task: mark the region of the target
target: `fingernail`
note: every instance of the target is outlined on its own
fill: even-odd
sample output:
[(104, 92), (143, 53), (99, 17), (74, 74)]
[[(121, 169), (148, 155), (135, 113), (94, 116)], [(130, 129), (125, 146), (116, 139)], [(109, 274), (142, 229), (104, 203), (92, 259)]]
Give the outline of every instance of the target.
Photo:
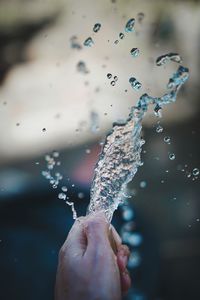
[(122, 242), (121, 238), (114, 227), (112, 225), (111, 227), (112, 233), (115, 240), (117, 244), (121, 244)]

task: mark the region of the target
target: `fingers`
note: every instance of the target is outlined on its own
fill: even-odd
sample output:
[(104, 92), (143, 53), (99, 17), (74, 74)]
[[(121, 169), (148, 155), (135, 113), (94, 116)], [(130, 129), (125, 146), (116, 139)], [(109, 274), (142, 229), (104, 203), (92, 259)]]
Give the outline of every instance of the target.
[(120, 246), (122, 244), (122, 240), (117, 231), (116, 230), (112, 224), (111, 227), (111, 228), (114, 240), (115, 240), (117, 246)]
[(128, 262), (128, 257), (129, 259), (130, 252), (127, 246), (125, 245), (121, 245), (118, 251), (117, 256), (117, 261), (120, 273), (121, 285), (122, 292), (125, 293), (127, 292), (131, 285), (131, 279), (129, 275), (129, 273), (126, 267)]
[(108, 250), (108, 247), (110, 251), (111, 250), (109, 241), (108, 237), (109, 231), (109, 224), (104, 214), (102, 213), (97, 213), (87, 217), (84, 222), (85, 233), (87, 238), (87, 246), (86, 253), (92, 257), (95, 255), (106, 253), (104, 252)]
[(61, 256), (70, 255), (68, 256), (72, 255), (72, 257), (79, 256), (83, 256), (85, 252), (87, 245), (87, 241), (85, 233), (83, 224), (85, 219), (85, 217), (79, 217), (74, 223), (71, 229), (65, 242), (60, 251), (60, 254)]

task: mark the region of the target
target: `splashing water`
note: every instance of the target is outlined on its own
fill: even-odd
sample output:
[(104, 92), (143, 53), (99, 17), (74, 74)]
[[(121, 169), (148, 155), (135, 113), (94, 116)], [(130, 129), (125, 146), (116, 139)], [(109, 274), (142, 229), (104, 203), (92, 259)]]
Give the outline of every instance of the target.
[(72, 36), (70, 39), (71, 48), (74, 49), (81, 50), (82, 48), (83, 47), (79, 44), (78, 39), (76, 36)]
[(143, 20), (145, 16), (143, 12), (139, 12), (141, 13), (138, 13), (137, 18), (138, 18), (138, 22), (141, 23), (142, 23)]
[(93, 32), (97, 33), (100, 29), (101, 28), (101, 24), (100, 23), (96, 23), (93, 28)]
[(135, 20), (136, 19), (132, 18), (131, 19), (130, 18), (126, 24), (125, 28), (125, 32), (132, 32), (134, 30)]
[(77, 219), (77, 215), (76, 211), (74, 207), (74, 203), (72, 202), (66, 201), (66, 204), (70, 206), (71, 206), (71, 208), (73, 215), (73, 219), (76, 220)]
[(84, 61), (79, 61), (77, 64), (77, 71), (83, 74), (88, 74), (89, 72), (89, 70), (88, 70)]
[(141, 89), (140, 88), (142, 87), (142, 85), (139, 81), (138, 82), (136, 78), (132, 77), (129, 79), (129, 83), (131, 84), (131, 87), (137, 91)]
[(174, 153), (170, 153), (169, 155), (169, 159), (172, 160), (176, 159), (175, 158), (175, 154)]
[(133, 57), (137, 57), (139, 54), (139, 49), (137, 48), (132, 48), (130, 52)]
[(84, 43), (84, 46), (89, 47), (91, 47), (94, 43), (93, 39), (90, 37), (89, 37), (84, 41), (83, 45)]
[(198, 176), (200, 172), (198, 168), (194, 168), (192, 172), (194, 176)]
[(175, 53), (171, 53), (163, 55), (162, 55), (157, 58), (156, 62), (157, 66), (160, 66), (165, 64), (169, 62), (169, 61), (178, 62), (176, 63), (181, 63), (182, 61), (182, 59), (179, 54)]
[(124, 33), (120, 32), (122, 33), (119, 33), (119, 38), (122, 39), (125, 37)]
[(97, 112), (93, 111), (91, 111), (90, 116), (90, 129), (92, 133), (95, 133), (99, 130), (100, 124), (99, 116)]
[(144, 141), (141, 137), (142, 121), (150, 104), (154, 105), (155, 114), (157, 115), (159, 110), (165, 105), (176, 101), (177, 94), (180, 88), (186, 81), (189, 75), (189, 70), (181, 65), (178, 69), (168, 81), (174, 83), (169, 87), (169, 82), (167, 86), (168, 90), (162, 97), (152, 97), (147, 94), (143, 94), (139, 99), (136, 106), (131, 109), (129, 117), (125, 123), (114, 123), (112, 131), (107, 136), (105, 142), (94, 171), (94, 176), (90, 193), (90, 203), (88, 209), (88, 214), (94, 213), (98, 211), (104, 211), (109, 221), (111, 221), (114, 212), (122, 201), (123, 197), (122, 195), (128, 183), (132, 180), (138, 169), (138, 167), (142, 165), (141, 158), (141, 152)]

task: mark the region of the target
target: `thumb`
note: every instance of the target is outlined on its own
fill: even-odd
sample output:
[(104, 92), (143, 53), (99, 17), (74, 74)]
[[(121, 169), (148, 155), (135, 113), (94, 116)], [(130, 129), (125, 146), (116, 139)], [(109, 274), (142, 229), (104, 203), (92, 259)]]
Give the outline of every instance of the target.
[(100, 212), (89, 216), (84, 222), (85, 231), (87, 239), (87, 247), (86, 254), (87, 254), (93, 257), (94, 256), (99, 253), (101, 255), (106, 252), (108, 251), (108, 247), (111, 250), (110, 244), (108, 236), (109, 232), (109, 224), (106, 218), (104, 213)]
[(79, 217), (74, 223), (63, 246), (62, 247), (60, 252), (61, 256), (66, 255), (68, 255), (72, 257), (79, 256), (83, 256), (86, 249), (87, 243), (87, 241), (85, 233), (83, 224), (85, 217)]

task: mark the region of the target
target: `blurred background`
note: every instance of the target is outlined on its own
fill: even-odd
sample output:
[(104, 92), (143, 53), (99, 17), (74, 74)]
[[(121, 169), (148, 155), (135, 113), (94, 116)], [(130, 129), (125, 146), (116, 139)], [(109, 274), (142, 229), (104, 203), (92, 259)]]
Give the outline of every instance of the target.
[[(190, 80), (182, 87), (176, 102), (163, 108), (163, 118), (158, 120), (151, 111), (146, 115), (143, 126), (143, 136), (146, 142), (143, 148), (142, 159), (144, 163), (127, 189), (126, 203), (115, 212), (113, 223), (132, 250), (129, 266), (134, 285), (125, 299), (138, 300), (169, 300), (200, 299), (200, 205), (199, 201), (200, 137), (199, 97), (200, 49), (200, 1), (108, 0), (95, 1), (89, 0), (0, 0), (0, 267), (0, 292), (2, 300), (53, 299), (58, 252), (73, 222), (71, 210), (58, 196), (62, 185), (67, 187), (67, 195), (74, 203), (78, 216), (86, 214), (94, 166), (98, 158), (105, 135), (110, 131), (113, 122), (126, 119), (130, 108), (145, 91), (154, 96), (161, 96), (166, 90), (166, 85), (171, 74), (176, 71), (178, 64), (172, 62), (160, 67), (156, 66), (156, 57), (171, 52), (179, 53), (183, 59), (182, 64), (190, 69)], [(54, 189), (41, 174), (46, 168), (45, 155), (58, 150), (55, 169), (60, 174), (60, 185)], [(126, 22), (133, 16), (136, 20), (134, 32), (125, 34), (124, 29)], [(128, 81), (132, 75), (142, 83), (142, 88), (138, 91), (132, 89)], [(90, 47), (85, 47), (82, 42), (90, 36), (95, 43)], [(141, 50), (138, 57), (131, 56), (130, 51), (133, 47)], [(107, 76), (108, 72), (118, 79), (113, 86)], [(94, 23), (101, 23), (101, 28), (97, 33), (93, 32)], [(159, 120), (163, 132), (155, 131)], [(169, 153), (175, 154), (175, 159), (169, 160)], [(164, 137), (170, 137), (169, 144), (164, 141)], [(124, 39), (119, 38), (120, 32), (124, 33)]]

